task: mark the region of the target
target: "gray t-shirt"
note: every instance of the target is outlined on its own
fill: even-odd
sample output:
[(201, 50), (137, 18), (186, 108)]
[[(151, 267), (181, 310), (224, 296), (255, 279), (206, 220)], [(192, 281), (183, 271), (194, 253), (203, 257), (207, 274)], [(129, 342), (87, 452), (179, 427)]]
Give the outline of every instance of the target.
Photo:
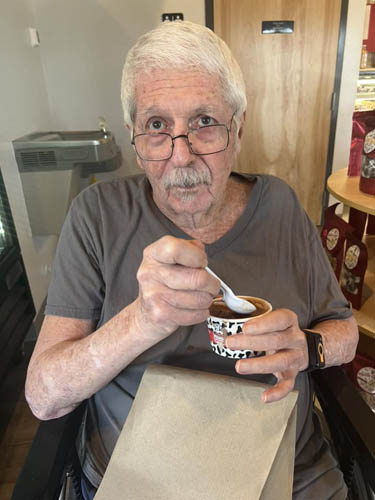
[[(132, 177), (95, 184), (81, 193), (73, 202), (60, 237), (48, 295), (46, 314), (95, 320), (98, 328), (136, 299), (138, 292), (136, 273), (141, 263), (144, 248), (165, 235), (188, 239), (189, 237), (160, 212), (153, 201), (150, 184), (143, 174)], [(287, 307), (297, 314), (301, 328), (312, 327), (321, 320), (348, 318), (351, 314), (350, 306), (343, 296), (323, 250), (316, 229), (298, 203), (295, 193), (282, 181), (271, 175), (245, 176), (255, 184), (245, 210), (232, 229), (214, 243), (205, 246), (210, 266), (237, 294), (263, 297), (272, 303), (274, 309)], [(206, 325), (202, 323), (189, 327), (183, 327), (139, 356), (111, 382), (90, 399), (86, 427), (86, 456), (83, 470), (94, 485), (98, 486), (130, 408), (145, 369), (149, 363), (161, 363), (236, 376), (234, 368), (235, 361), (218, 356), (211, 351)], [(312, 394), (310, 376), (299, 373), (295, 388), (299, 391), (297, 423), (296, 459), (293, 499), (325, 498), (342, 499), (347, 497), (341, 474), (321, 437), (312, 410)], [(273, 384), (275, 378), (270, 375), (247, 377)]]

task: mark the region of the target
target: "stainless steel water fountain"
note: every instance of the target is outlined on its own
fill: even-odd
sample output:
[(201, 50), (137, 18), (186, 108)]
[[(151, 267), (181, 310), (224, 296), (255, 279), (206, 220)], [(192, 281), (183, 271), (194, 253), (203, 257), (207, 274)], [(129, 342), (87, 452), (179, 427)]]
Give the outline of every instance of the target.
[(81, 190), (82, 179), (99, 172), (108, 172), (119, 168), (122, 160), (120, 150), (115, 141), (113, 134), (102, 126), (100, 130), (86, 131), (60, 131), (34, 132), (14, 140), (13, 145), (21, 179), (32, 232), (33, 235), (42, 235), (59, 234), (72, 198)]

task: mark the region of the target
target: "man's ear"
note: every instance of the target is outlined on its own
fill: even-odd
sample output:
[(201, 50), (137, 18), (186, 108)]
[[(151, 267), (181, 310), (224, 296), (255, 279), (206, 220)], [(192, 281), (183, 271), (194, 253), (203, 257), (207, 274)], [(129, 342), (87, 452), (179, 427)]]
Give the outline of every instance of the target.
[(238, 138), (241, 140), (244, 130), (245, 121), (246, 119), (246, 111), (244, 111), (240, 119), (240, 121), (238, 131)]
[(243, 135), (246, 116), (246, 111), (244, 111), (241, 117), (240, 117), (238, 126), (237, 135), (235, 143), (235, 152), (236, 156), (240, 153), (241, 147), (241, 140)]
[(136, 157), (137, 164), (140, 169), (144, 170), (144, 168), (140, 159), (137, 154)]
[[(136, 156), (136, 160), (137, 164), (141, 170), (143, 167), (140, 159), (136, 153), (135, 152)], [(127, 128), (128, 129), (130, 136), (131, 134), (132, 128), (128, 125), (129, 124), (124, 123), (126, 129)], [(132, 145), (133, 150), (135, 151), (134, 145)]]

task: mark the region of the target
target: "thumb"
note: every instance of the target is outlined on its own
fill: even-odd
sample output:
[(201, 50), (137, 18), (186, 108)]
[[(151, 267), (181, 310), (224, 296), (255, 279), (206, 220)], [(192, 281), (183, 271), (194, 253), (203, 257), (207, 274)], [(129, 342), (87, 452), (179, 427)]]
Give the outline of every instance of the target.
[(198, 248), (199, 248), (205, 251), (205, 244), (199, 240), (189, 240), (189, 242)]
[(205, 249), (205, 245), (202, 241), (198, 240), (189, 240), (189, 244), (190, 242), (193, 246), (202, 250), (205, 256), (205, 262), (203, 266), (201, 267), (204, 267), (208, 265), (207, 255), (206, 254)]

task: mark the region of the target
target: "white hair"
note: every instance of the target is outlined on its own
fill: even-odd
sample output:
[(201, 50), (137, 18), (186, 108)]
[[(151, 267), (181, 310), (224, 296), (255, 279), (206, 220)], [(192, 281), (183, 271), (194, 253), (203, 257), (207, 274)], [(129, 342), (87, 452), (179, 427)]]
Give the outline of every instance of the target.
[(135, 90), (137, 76), (141, 73), (149, 73), (156, 69), (164, 70), (173, 68), (189, 70), (196, 69), (204, 71), (208, 74), (217, 77), (221, 86), (223, 98), (232, 108), (236, 114), (236, 118), (241, 116), (247, 107), (246, 89), (241, 69), (225, 42), (207, 27), (187, 21), (165, 21), (156, 28), (140, 37), (135, 45), (129, 50), (123, 70), (121, 88), (121, 98), (123, 107), (125, 124), (133, 128), (136, 115), (136, 101)]

